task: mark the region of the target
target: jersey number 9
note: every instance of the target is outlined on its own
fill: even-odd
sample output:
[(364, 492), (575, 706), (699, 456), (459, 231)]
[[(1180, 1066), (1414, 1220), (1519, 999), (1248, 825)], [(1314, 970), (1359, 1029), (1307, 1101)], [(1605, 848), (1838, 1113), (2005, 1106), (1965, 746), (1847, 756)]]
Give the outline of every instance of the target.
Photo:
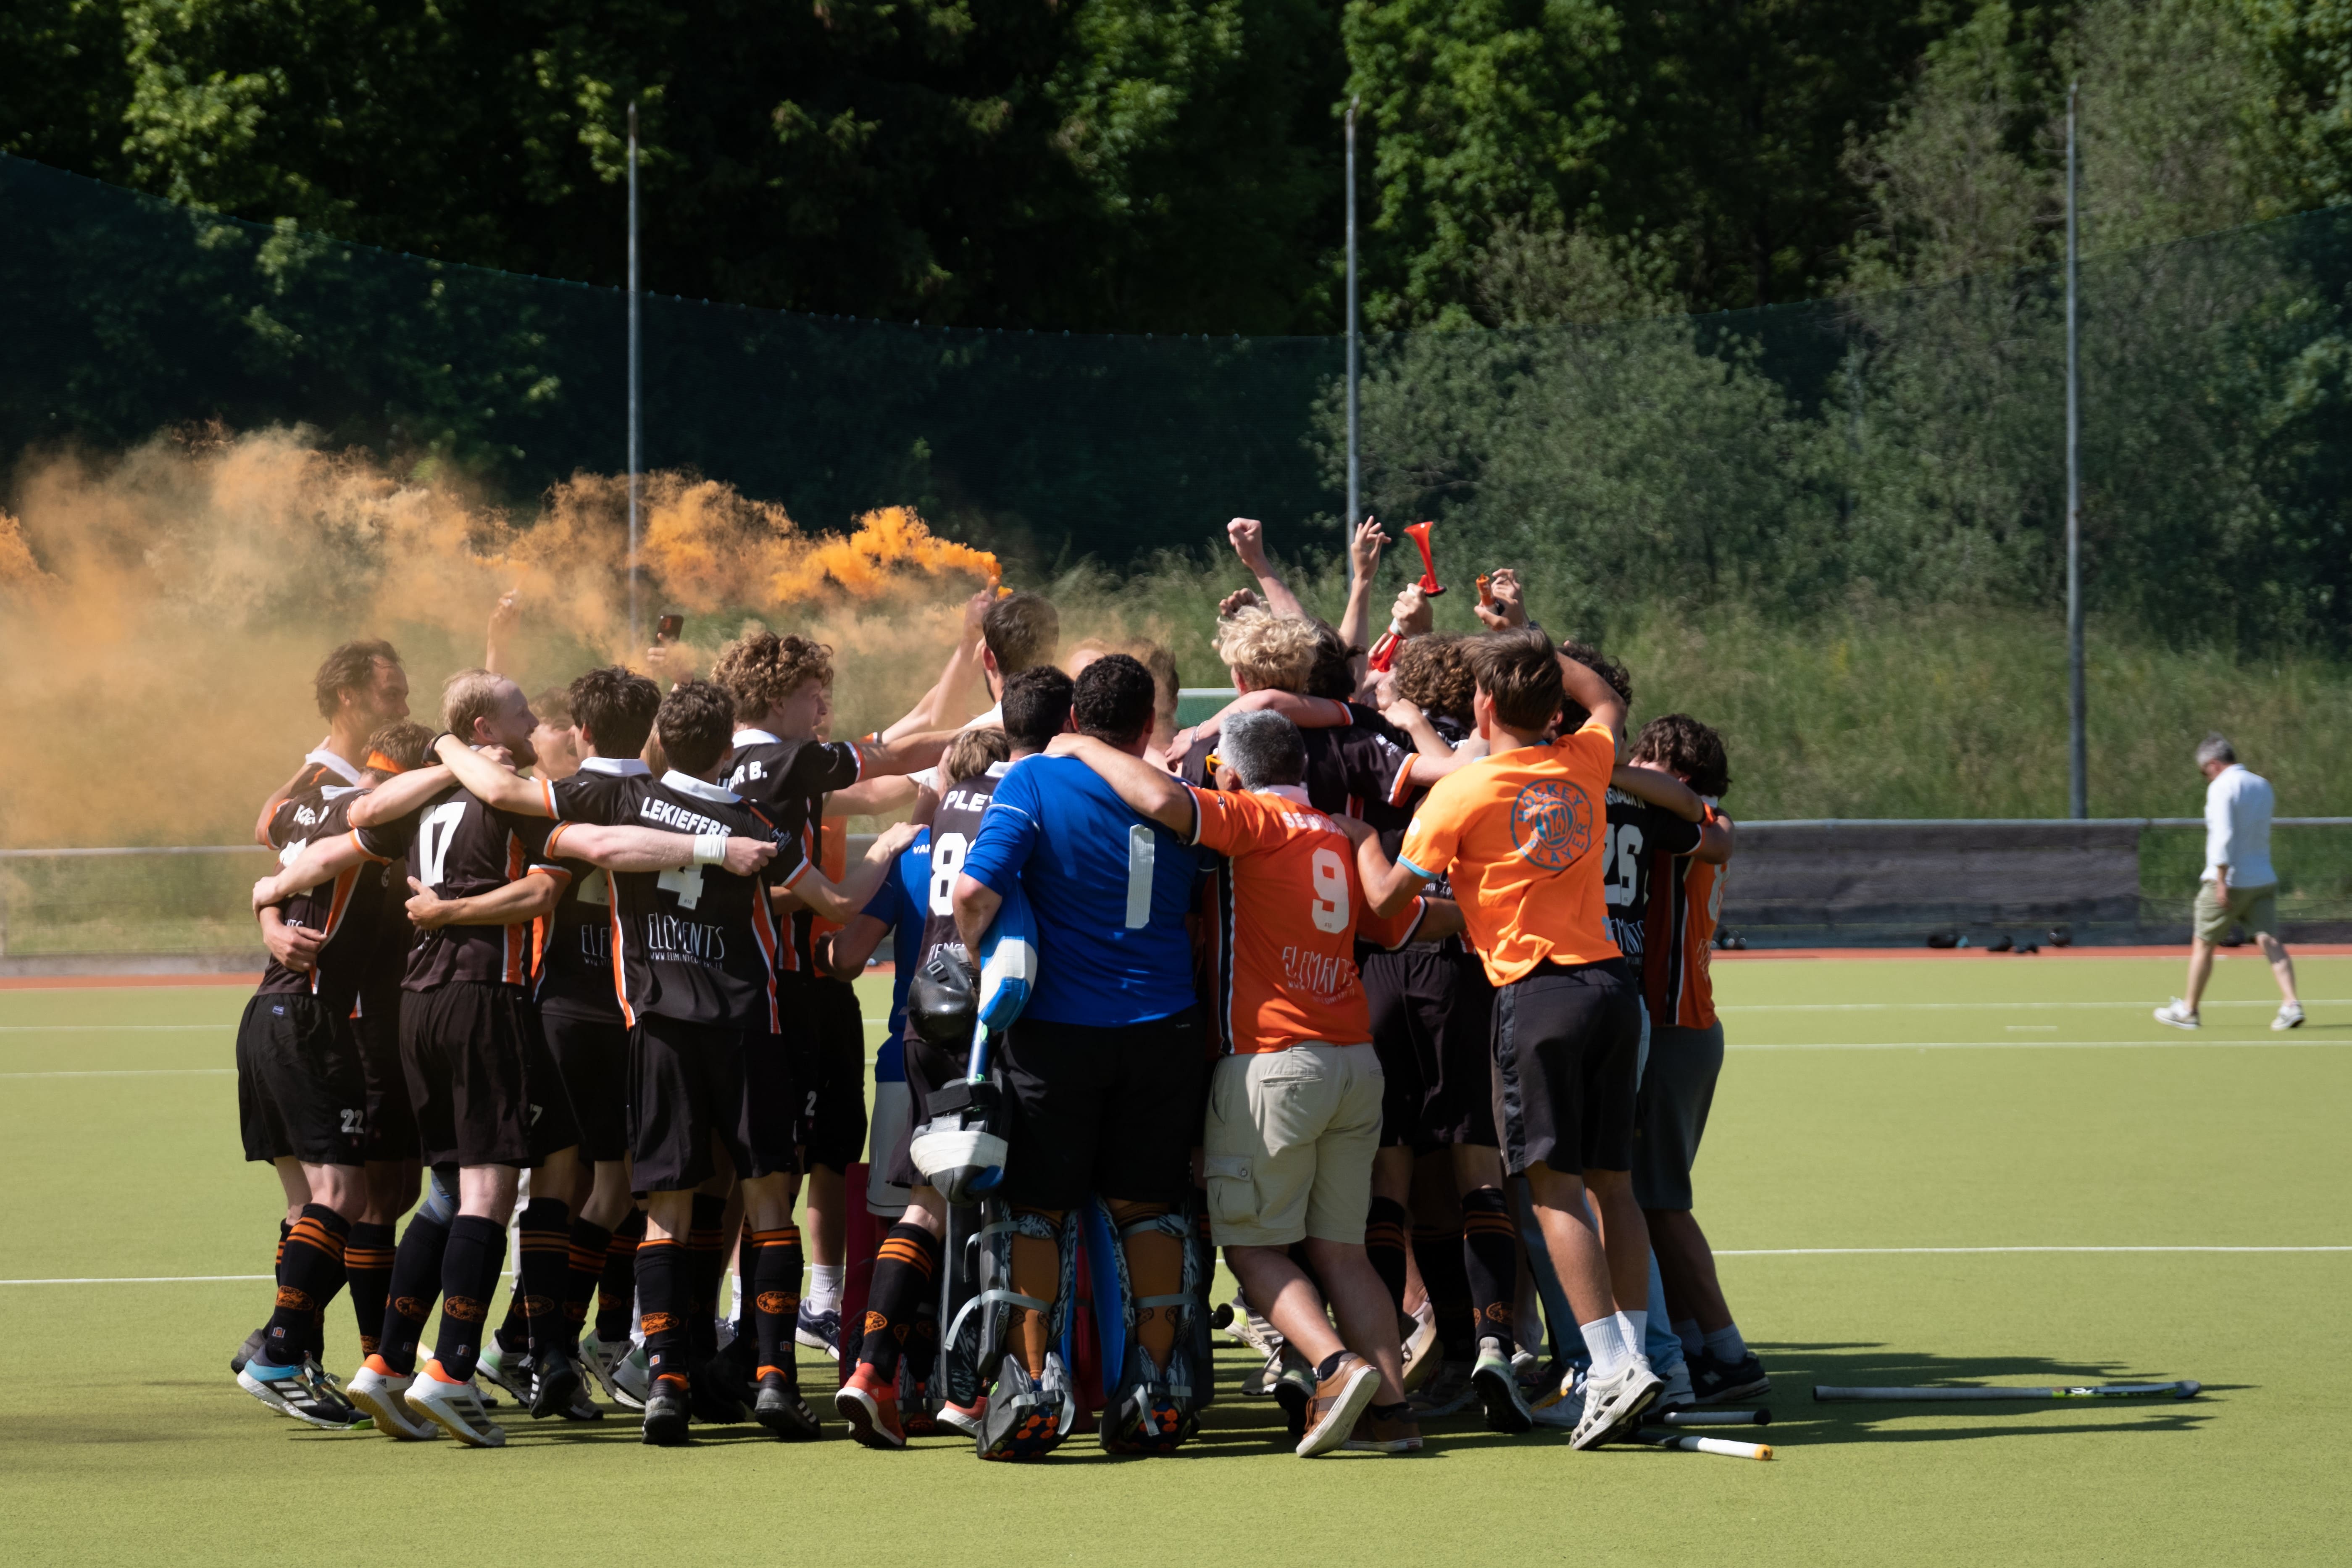
[(1310, 861), (1314, 895), (1311, 911), (1313, 925), (1322, 932), (1336, 934), (1347, 931), (1351, 924), (1349, 887), (1345, 866), (1336, 851), (1319, 847), (1311, 853)]

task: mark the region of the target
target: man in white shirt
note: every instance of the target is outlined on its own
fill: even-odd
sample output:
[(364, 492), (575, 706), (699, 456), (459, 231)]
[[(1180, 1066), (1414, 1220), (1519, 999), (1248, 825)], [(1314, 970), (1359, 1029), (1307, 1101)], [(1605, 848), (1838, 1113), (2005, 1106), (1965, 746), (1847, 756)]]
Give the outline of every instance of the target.
[(2222, 735), (2213, 732), (2197, 748), (2197, 761), (2209, 784), (2206, 800), (2206, 867), (2195, 902), (2192, 946), (2185, 995), (2153, 1013), (2158, 1022), (2183, 1029), (2200, 1028), (2199, 1002), (2211, 973), (2216, 946), (2235, 923), (2254, 933), (2279, 984), (2284, 1002), (2271, 1026), (2279, 1032), (2300, 1026), (2305, 1019), (2296, 994), (2292, 960), (2277, 934), (2276, 875), (2271, 862), (2269, 841), (2274, 798), (2270, 784), (2237, 763), (2232, 746)]

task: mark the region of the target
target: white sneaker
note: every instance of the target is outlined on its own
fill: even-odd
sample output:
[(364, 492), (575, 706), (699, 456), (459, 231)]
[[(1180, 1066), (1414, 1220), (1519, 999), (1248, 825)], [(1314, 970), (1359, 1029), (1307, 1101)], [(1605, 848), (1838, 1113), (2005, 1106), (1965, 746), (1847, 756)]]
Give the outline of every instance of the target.
[(2197, 1012), (2189, 1009), (2179, 999), (2175, 997), (2169, 1005), (2154, 1010), (2152, 1016), (2161, 1024), (2185, 1030), (2195, 1030), (2201, 1027), (2201, 1021)]
[(1559, 1388), (1548, 1394), (1542, 1402), (1531, 1408), (1532, 1418), (1538, 1426), (1573, 1431), (1581, 1423), (1585, 1403), (1581, 1372), (1572, 1371), (1564, 1376)]
[(1631, 1432), (1640, 1417), (1655, 1400), (1664, 1384), (1646, 1361), (1637, 1356), (1607, 1379), (1589, 1379), (1586, 1386), (1583, 1415), (1572, 1436), (1572, 1447), (1580, 1450), (1594, 1447)]
[(633, 1343), (627, 1352), (614, 1363), (612, 1378), (608, 1387), (616, 1402), (630, 1409), (643, 1410), (650, 1394), (651, 1375), (646, 1352), (641, 1343)]
[(504, 1391), (528, 1412), (533, 1401), (532, 1370), (528, 1351), (508, 1352), (494, 1341), (482, 1348), (478, 1363), (478, 1376)]
[(2288, 1004), (2283, 1005), (2270, 1025), (2272, 1030), (2283, 1032), (2301, 1026), (2305, 1021), (2305, 1013), (2299, 1005)]
[(380, 1432), (398, 1439), (430, 1440), (441, 1435), (438, 1426), (418, 1415), (407, 1404), (406, 1394), (414, 1380), (414, 1374), (401, 1374), (363, 1363), (346, 1386), (347, 1396), (353, 1406), (368, 1415)]
[(1689, 1368), (1686, 1363), (1678, 1363), (1665, 1375), (1664, 1386), (1655, 1403), (1655, 1408), (1664, 1409), (1696, 1405), (1696, 1396)]
[(1402, 1388), (1409, 1396), (1424, 1383), (1436, 1365), (1437, 1341), (1435, 1313), (1433, 1306), (1425, 1301), (1420, 1310), (1408, 1315), (1406, 1320), (1412, 1326), (1402, 1341), (1403, 1362)]
[(489, 1418), (478, 1390), (471, 1382), (452, 1382), (440, 1375), (439, 1363), (435, 1360), (415, 1377), (405, 1395), (411, 1409), (431, 1420), (462, 1443), (475, 1447), (494, 1447), (505, 1446), (507, 1438), (504, 1429)]

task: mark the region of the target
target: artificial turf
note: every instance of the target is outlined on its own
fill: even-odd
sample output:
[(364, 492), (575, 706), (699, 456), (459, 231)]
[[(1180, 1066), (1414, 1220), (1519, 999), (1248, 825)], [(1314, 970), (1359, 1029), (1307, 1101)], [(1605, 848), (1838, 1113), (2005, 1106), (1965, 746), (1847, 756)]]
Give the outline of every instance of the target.
[[(2343, 1561), (2348, 1511), (2342, 1447), (2352, 1252), (1793, 1252), (1804, 1248), (2351, 1246), (2352, 959), (2305, 960), (2306, 1028), (2271, 1035), (2269, 974), (2252, 959), (2224, 962), (2201, 1035), (2173, 1034), (2147, 1016), (2178, 986), (2178, 964), (2147, 959), (1985, 957), (1864, 962), (1747, 960), (1717, 967), (1731, 1049), (1697, 1173), (1698, 1215), (1720, 1249), (1727, 1294), (1775, 1379), (1772, 1464), (1624, 1448), (1577, 1455), (1557, 1432), (1503, 1438), (1464, 1418), (1433, 1425), (1419, 1457), (1289, 1458), (1271, 1405), (1238, 1397), (1246, 1353), (1227, 1350), (1202, 1437), (1173, 1459), (1108, 1459), (1084, 1437), (1043, 1465), (981, 1466), (961, 1440), (919, 1439), (906, 1454), (772, 1443), (749, 1426), (673, 1451), (643, 1448), (624, 1412), (593, 1427), (507, 1416), (512, 1441), (498, 1453), (320, 1433), (268, 1415), (234, 1386), (226, 1358), (267, 1309), (265, 1283), (171, 1279), (265, 1272), (279, 1205), (276, 1181), (238, 1159), (230, 1044), (242, 991), (198, 987), (0, 992), (0, 1189), (9, 1194), (5, 1279), (129, 1277), (163, 1283), (0, 1285), (0, 1554), (10, 1563), (291, 1561), (344, 1565), (667, 1560), (834, 1563), (1202, 1561), (1205, 1563), (2175, 1563)], [(2187, 1378), (2206, 1385), (2193, 1402), (2000, 1406), (1814, 1405), (1811, 1384)], [(341, 1299), (330, 1317), (331, 1360), (356, 1363), (355, 1330)], [(804, 1380), (829, 1387), (830, 1364), (803, 1356)]]

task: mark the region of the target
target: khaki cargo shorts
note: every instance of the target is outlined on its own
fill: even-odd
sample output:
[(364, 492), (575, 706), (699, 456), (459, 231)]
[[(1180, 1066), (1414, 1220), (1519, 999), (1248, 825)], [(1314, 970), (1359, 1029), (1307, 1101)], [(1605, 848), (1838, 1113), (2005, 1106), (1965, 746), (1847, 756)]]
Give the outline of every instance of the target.
[(2277, 935), (2276, 883), (2227, 889), (2226, 901), (2216, 894), (2216, 884), (2210, 880), (2200, 882), (2194, 907), (2193, 930), (2198, 940), (2216, 944), (2224, 940), (2232, 925), (2242, 925), (2250, 935)]
[(1309, 1237), (1360, 1246), (1365, 1237), (1371, 1171), (1381, 1131), (1384, 1078), (1372, 1046), (1307, 1042), (1283, 1050), (1227, 1057), (1218, 1062), (1213, 1075), (1203, 1142), (1203, 1168), (1213, 1242), (1220, 1246), (1285, 1246)]

